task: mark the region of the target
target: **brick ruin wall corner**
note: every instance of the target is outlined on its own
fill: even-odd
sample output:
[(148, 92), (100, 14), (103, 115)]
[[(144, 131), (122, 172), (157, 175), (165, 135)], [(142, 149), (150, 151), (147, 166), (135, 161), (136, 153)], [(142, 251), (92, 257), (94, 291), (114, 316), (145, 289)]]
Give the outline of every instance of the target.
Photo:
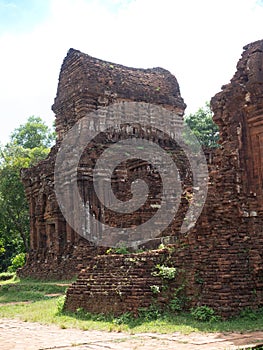
[[(259, 41), (246, 46), (237, 67), (237, 71), (229, 84), (224, 86), (221, 92), (211, 99), (211, 104), (215, 120), (220, 130), (220, 146), (217, 150), (210, 167), (208, 193), (206, 203), (195, 227), (184, 237), (179, 237), (168, 253), (160, 250), (128, 257), (97, 257), (95, 266), (91, 264), (81, 272), (77, 281), (68, 291), (66, 302), (66, 309), (73, 310), (80, 306), (91, 312), (120, 313), (131, 311), (135, 313), (138, 308), (148, 306), (152, 303), (159, 302), (150, 287), (154, 282), (151, 277), (155, 266), (161, 261), (175, 267), (183, 274), (183, 278), (171, 284), (170, 289), (171, 294), (179, 287), (183, 285), (185, 294), (188, 300), (188, 306), (209, 305), (225, 318), (236, 314), (243, 308), (249, 307), (256, 308), (263, 305), (263, 227), (262, 197), (263, 157), (262, 149), (263, 117), (263, 41)], [(131, 262), (129, 269), (131, 274), (123, 279), (123, 266), (126, 266), (129, 258), (136, 261), (135, 267)], [(103, 288), (104, 282), (110, 277), (112, 283)], [(141, 287), (133, 286), (132, 281), (141, 283)], [(114, 288), (117, 284), (120, 291), (118, 295)], [(143, 276), (139, 275), (143, 270)]]

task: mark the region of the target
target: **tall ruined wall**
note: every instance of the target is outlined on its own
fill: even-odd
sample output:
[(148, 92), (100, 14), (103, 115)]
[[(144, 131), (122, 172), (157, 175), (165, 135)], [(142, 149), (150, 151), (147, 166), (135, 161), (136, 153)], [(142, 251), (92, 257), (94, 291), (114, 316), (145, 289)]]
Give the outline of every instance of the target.
[[(57, 141), (48, 158), (32, 168), (22, 170), (22, 178), (30, 208), (30, 236), (31, 248), (26, 265), (19, 274), (26, 276), (67, 278), (72, 276), (83, 267), (85, 267), (94, 256), (105, 251), (105, 248), (97, 248), (91, 243), (80, 237), (65, 220), (58, 205), (54, 188), (54, 170), (56, 156), (65, 135), (78, 121), (92, 111), (112, 104), (128, 101), (153, 103), (175, 113), (179, 116), (175, 121), (180, 128), (185, 105), (180, 95), (179, 86), (175, 77), (162, 68), (144, 69), (130, 68), (97, 59), (75, 50), (70, 49), (63, 63), (60, 74), (57, 95), (52, 108), (56, 115), (56, 123)], [(84, 152), (79, 164), (78, 179), (79, 189), (84, 201), (91, 200), (94, 215), (100, 215), (102, 208), (92, 188), (92, 183), (87, 175), (104, 149), (114, 141), (115, 134), (110, 132), (105, 136), (99, 137), (93, 145)], [(123, 174), (122, 168), (113, 180), (116, 191), (125, 199), (129, 183), (122, 178), (124, 173), (132, 178), (137, 173), (147, 176), (147, 165), (132, 160)], [(134, 217), (130, 216), (121, 220), (134, 224), (140, 220), (145, 220), (153, 214), (155, 209), (149, 205)], [(157, 143), (161, 143), (170, 151), (180, 154), (180, 150), (173, 142), (164, 142), (163, 136), (153, 135)], [(174, 234), (181, 225), (186, 207), (182, 205), (179, 211), (178, 219), (174, 223), (173, 230)], [(117, 224), (118, 218), (105, 211), (104, 219), (110, 221), (112, 225)], [(177, 157), (183, 168), (187, 167), (184, 154)], [(160, 187), (155, 181), (152, 191), (152, 197), (157, 194)], [(135, 127), (133, 132), (135, 136), (140, 132)], [(170, 231), (164, 235), (171, 235)]]
[[(251, 205), (243, 209), (252, 210), (261, 211), (263, 202), (262, 191), (262, 169), (263, 156), (262, 152), (263, 98), (262, 94), (263, 74), (263, 65), (262, 40), (254, 43), (247, 45), (241, 59), (238, 63), (237, 67), (237, 71), (232, 79), (230, 84), (223, 86), (223, 90), (212, 99), (212, 106), (214, 113), (214, 119), (220, 128), (220, 135), (221, 143), (224, 148), (224, 154), (231, 156), (234, 162), (234, 166), (241, 170), (236, 175), (236, 184), (241, 184), (240, 190), (238, 186), (236, 191), (244, 193), (245, 201)], [(249, 200), (250, 197), (255, 199)], [(232, 154), (236, 151), (236, 155)]]
[[(159, 251), (115, 258), (105, 256), (97, 257), (95, 265), (90, 265), (80, 273), (78, 280), (67, 292), (66, 309), (73, 310), (79, 307), (95, 312), (113, 312), (117, 314), (128, 311), (136, 313), (139, 307), (144, 307), (156, 302), (162, 305), (164, 301), (162, 294), (157, 297), (151, 290), (150, 286), (161, 282), (151, 280), (155, 265), (161, 262), (168, 266), (175, 266), (180, 274), (180, 279), (171, 283), (169, 292), (173, 294), (178, 286), (183, 286), (184, 296), (188, 298), (188, 307), (199, 305), (208, 305), (214, 308), (225, 317), (238, 313), (244, 307), (258, 307), (263, 305), (263, 243), (262, 176), (263, 156), (262, 152), (263, 98), (263, 41), (259, 41), (246, 46), (237, 67), (237, 71), (229, 84), (222, 87), (222, 91), (212, 98), (211, 103), (215, 121), (220, 127), (220, 146), (216, 153), (210, 170), (207, 200), (202, 213), (195, 227), (184, 237), (180, 237), (171, 248), (169, 252)], [(136, 280), (141, 281), (141, 287), (137, 288)], [(130, 257), (132, 264), (127, 267), (127, 262)], [(127, 273), (123, 279), (124, 269)], [(143, 269), (145, 275), (140, 274)], [(121, 276), (119, 282), (117, 275)]]

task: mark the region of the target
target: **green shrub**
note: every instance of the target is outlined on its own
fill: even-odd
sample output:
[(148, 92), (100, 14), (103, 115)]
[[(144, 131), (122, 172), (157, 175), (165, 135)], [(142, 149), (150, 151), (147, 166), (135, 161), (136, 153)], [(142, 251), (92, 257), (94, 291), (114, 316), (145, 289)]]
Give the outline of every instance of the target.
[(175, 289), (174, 292), (173, 296), (170, 300), (169, 305), (168, 305), (170, 310), (173, 312), (179, 312), (183, 310), (186, 306), (189, 299), (188, 298), (186, 295), (185, 290), (185, 286), (183, 283), (182, 285)]
[(156, 269), (159, 270), (154, 272), (151, 275), (160, 277), (164, 279), (168, 279), (170, 280), (175, 278), (176, 276), (176, 268), (172, 267), (168, 267), (163, 265), (158, 265), (160, 264), (156, 265)]
[(63, 312), (65, 300), (66, 296), (65, 295), (60, 297), (59, 297), (57, 301), (57, 310), (58, 314), (61, 314)]
[(138, 310), (139, 312), (138, 317), (146, 321), (149, 321), (156, 320), (161, 317), (162, 313), (162, 312), (158, 307), (157, 305), (153, 305), (153, 304), (146, 308), (139, 308)]
[(133, 318), (131, 314), (132, 313), (127, 312), (123, 314), (118, 317), (113, 319), (113, 323), (117, 325), (126, 324), (130, 324), (128, 323), (132, 322)]
[(151, 285), (150, 288), (153, 294), (159, 294), (161, 291), (159, 286), (155, 285)]
[(169, 305), (170, 310), (173, 312), (177, 312), (182, 311), (184, 303), (183, 299), (177, 296), (174, 296), (174, 298), (170, 300)]
[(246, 308), (242, 310), (240, 314), (240, 317), (243, 318), (251, 320), (256, 320), (258, 318), (259, 310), (253, 310), (250, 308)]
[(26, 254), (24, 253), (20, 253), (15, 256), (15, 257), (11, 259), (11, 264), (8, 268), (8, 272), (16, 272), (18, 268), (19, 268), (23, 267), (26, 261)]
[(203, 322), (207, 322), (218, 321), (219, 319), (219, 318), (215, 313), (215, 311), (211, 308), (205, 305), (201, 306), (200, 306), (191, 309), (191, 314), (193, 318), (199, 321)]

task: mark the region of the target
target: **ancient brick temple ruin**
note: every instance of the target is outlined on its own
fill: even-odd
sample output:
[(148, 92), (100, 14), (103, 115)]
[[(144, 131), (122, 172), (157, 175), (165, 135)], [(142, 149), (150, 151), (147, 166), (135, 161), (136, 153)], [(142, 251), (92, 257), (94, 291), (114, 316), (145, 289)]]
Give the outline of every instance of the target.
[[(57, 95), (52, 108), (56, 115), (56, 123), (57, 141), (48, 158), (32, 168), (22, 170), (22, 177), (30, 207), (30, 221), (31, 225), (30, 234), (31, 249), (26, 266), (20, 273), (37, 277), (54, 277), (61, 278), (72, 277), (96, 255), (105, 252), (105, 248), (96, 248), (93, 244), (82, 238), (74, 231), (64, 218), (59, 207), (54, 189), (54, 170), (57, 153), (65, 134), (78, 121), (94, 110), (108, 106), (114, 103), (121, 103), (129, 101), (154, 103), (163, 107), (181, 117), (177, 121), (179, 128), (183, 121), (182, 116), (186, 107), (180, 95), (179, 88), (176, 78), (167, 71), (161, 68), (149, 69), (134, 69), (96, 59), (75, 50), (70, 49), (63, 63), (61, 70)], [(80, 160), (78, 172), (79, 188), (84, 201), (87, 196), (92, 203), (94, 215), (99, 216), (101, 212), (101, 205), (92, 189), (92, 185), (87, 174), (101, 154), (105, 147), (119, 139), (119, 135), (111, 131), (103, 135), (87, 148)], [(139, 172), (152, 180), (158, 175), (145, 172), (147, 165), (133, 159), (124, 169), (119, 168), (115, 176), (114, 185), (121, 199), (125, 200), (125, 196), (129, 189), (132, 178)], [(134, 215), (121, 218), (123, 222), (130, 222), (130, 225), (146, 220), (157, 210), (149, 206)], [(156, 142), (160, 142), (167, 151), (172, 151), (177, 147), (174, 143), (152, 132), (151, 136)], [(178, 150), (177, 162), (187, 165), (187, 160), (184, 154)], [(106, 220), (113, 221), (121, 221), (118, 217), (113, 216), (104, 209)], [(183, 219), (184, 209), (183, 204), (179, 210), (181, 214), (175, 225), (179, 228)], [(132, 129), (132, 133), (140, 135), (140, 131), (136, 124)], [(158, 195), (158, 180), (151, 190)], [(186, 172), (182, 166), (182, 177), (188, 182)]]
[[(214, 152), (206, 152), (209, 160), (209, 183), (206, 203), (196, 225), (185, 235), (180, 234), (180, 228), (188, 205), (187, 196), (192, 190), (187, 160), (178, 146), (163, 135), (154, 134), (148, 137), (170, 152), (179, 165), (183, 186), (182, 203), (173, 221), (157, 242), (171, 243), (164, 248), (125, 255), (105, 254), (105, 247), (98, 248), (77, 234), (66, 222), (57, 203), (54, 191), (54, 162), (65, 133), (90, 111), (113, 104), (127, 101), (146, 102), (159, 105), (182, 117), (185, 107), (175, 77), (165, 70), (158, 68), (145, 70), (129, 68), (99, 60), (71, 49), (64, 61), (61, 70), (57, 95), (53, 109), (56, 115), (57, 144), (52, 148), (49, 157), (34, 168), (23, 170), (22, 176), (30, 206), (31, 228), (31, 250), (26, 265), (20, 274), (38, 277), (69, 277), (81, 270), (77, 280), (68, 290), (65, 307), (71, 311), (81, 307), (89, 311), (120, 314), (129, 310), (135, 314), (139, 307), (146, 307), (152, 304), (166, 305), (175, 294), (183, 301), (184, 307), (207, 305), (214, 308), (225, 317), (234, 314), (244, 307), (257, 307), (263, 304), (263, 149), (263, 40), (246, 46), (237, 67), (237, 71), (229, 84), (222, 87), (222, 91), (212, 98), (211, 103), (215, 121), (220, 129), (220, 147)], [(80, 162), (78, 178), (80, 191), (84, 197), (92, 198), (93, 214), (98, 217), (101, 212), (101, 205), (92, 190), (92, 184), (85, 175), (87, 168), (91, 168), (103, 149), (116, 140), (115, 132), (109, 132), (107, 137), (102, 137), (86, 151)], [(113, 176), (113, 186), (125, 201), (130, 182), (120, 181), (123, 175), (133, 178), (135, 172), (154, 181), (154, 190), (150, 193), (149, 200), (158, 194), (157, 178), (152, 179), (153, 174), (146, 165), (134, 159)], [(163, 288), (164, 280), (154, 273), (158, 264), (176, 267), (176, 277)], [(154, 213), (154, 208), (146, 205), (135, 217), (125, 217), (125, 222), (138, 224)], [(152, 285), (159, 287), (161, 293), (154, 293)], [(147, 248), (152, 248), (157, 244), (154, 239)], [(134, 134), (141, 137), (141, 131), (133, 130)], [(104, 214), (106, 221), (112, 219), (111, 215)]]

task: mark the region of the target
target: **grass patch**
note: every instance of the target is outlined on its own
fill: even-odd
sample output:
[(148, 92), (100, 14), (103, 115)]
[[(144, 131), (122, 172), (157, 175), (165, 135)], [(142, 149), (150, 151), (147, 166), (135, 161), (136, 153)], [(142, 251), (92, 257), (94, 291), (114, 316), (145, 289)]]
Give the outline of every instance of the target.
[(15, 277), (15, 273), (11, 272), (2, 272), (4, 273), (0, 273), (0, 281), (7, 281), (7, 280), (9, 281), (14, 279)]
[(15, 273), (7, 272), (4, 272), (0, 273), (0, 285), (2, 285), (8, 283), (13, 283), (16, 279), (16, 275)]
[(64, 294), (69, 284), (64, 284), (60, 282), (53, 282), (55, 281), (47, 282), (41, 282), (36, 280), (28, 279), (21, 280), (13, 275), (12, 279), (0, 282), (0, 303), (6, 303), (31, 301), (32, 302), (49, 298), (48, 294)]
[[(42, 282), (29, 279), (23, 280), (13, 278), (12, 282), (0, 281), (0, 317), (15, 318), (31, 322), (39, 322), (43, 324), (55, 324), (62, 328), (78, 328), (84, 330), (99, 330), (136, 333), (152, 332), (155, 333), (172, 333), (178, 331), (185, 334), (193, 332), (230, 332), (237, 331), (242, 333), (250, 331), (263, 330), (263, 309), (259, 309), (257, 312), (249, 310), (243, 311), (239, 317), (223, 321), (217, 318), (213, 318), (208, 322), (202, 322), (196, 319), (189, 313), (180, 313), (176, 314), (168, 313), (162, 313), (153, 307), (148, 309), (141, 309), (139, 317), (135, 319), (128, 313), (118, 317), (90, 314), (80, 309), (77, 313), (63, 312), (62, 308), (63, 297), (48, 298), (45, 294), (54, 294), (58, 293), (65, 294), (69, 281), (48, 281)], [(16, 304), (11, 305), (7, 302), (16, 302)], [(22, 303), (25, 301), (30, 301), (30, 303)]]
[(18, 318), (24, 321), (35, 322), (39, 322), (43, 324), (57, 324), (61, 329), (70, 328), (78, 328), (84, 330), (98, 330), (137, 333), (151, 332), (156, 333), (171, 333), (179, 331), (184, 334), (188, 334), (192, 332), (229, 332), (238, 331), (242, 333), (249, 331), (262, 330), (262, 313), (258, 318), (253, 320), (245, 318), (237, 318), (226, 321), (204, 322), (199, 322), (193, 319), (191, 315), (187, 313), (182, 313), (177, 315), (165, 314), (161, 315), (156, 319), (151, 319), (145, 315), (135, 319), (127, 314), (118, 317), (88, 314), (81, 310), (75, 313), (63, 312), (65, 313), (58, 312), (57, 306), (59, 298), (53, 298), (34, 302), (30, 304), (0, 305), (0, 317), (14, 318)]

